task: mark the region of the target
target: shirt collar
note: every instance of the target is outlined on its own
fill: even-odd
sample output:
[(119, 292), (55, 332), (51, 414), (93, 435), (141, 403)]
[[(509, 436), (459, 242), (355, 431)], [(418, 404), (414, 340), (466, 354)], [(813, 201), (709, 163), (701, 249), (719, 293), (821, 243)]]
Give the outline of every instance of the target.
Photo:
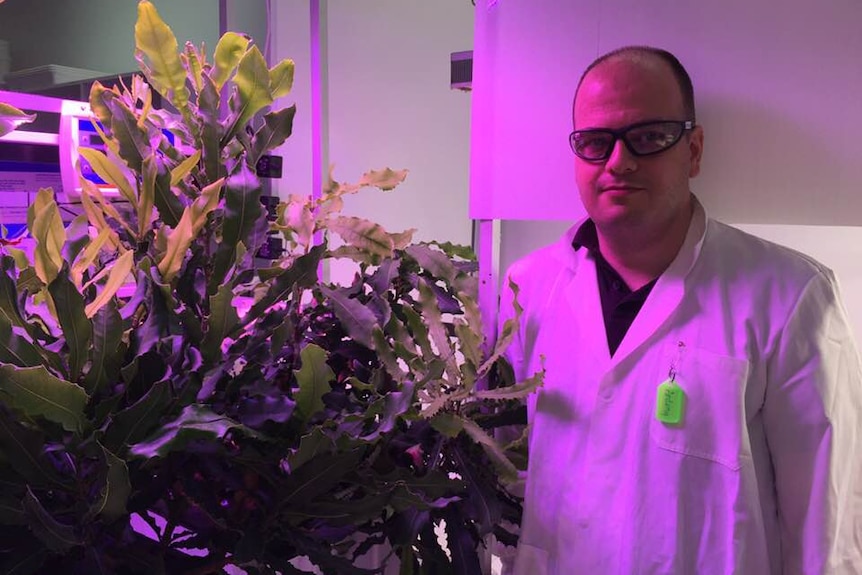
[(576, 251), (583, 247), (587, 249), (593, 255), (599, 254), (599, 246), (596, 226), (594, 222), (588, 218), (581, 224), (575, 233), (572, 242), (572, 246)]

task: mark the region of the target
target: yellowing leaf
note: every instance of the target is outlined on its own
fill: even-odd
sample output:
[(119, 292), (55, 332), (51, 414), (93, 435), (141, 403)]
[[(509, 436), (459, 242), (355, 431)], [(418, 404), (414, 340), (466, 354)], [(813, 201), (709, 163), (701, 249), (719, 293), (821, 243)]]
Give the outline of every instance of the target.
[(80, 147), (78, 150), (79, 154), (86, 159), (95, 172), (106, 182), (117, 188), (125, 200), (133, 204), (137, 203), (134, 191), (119, 166), (115, 163), (108, 159), (106, 155), (97, 149)]
[(171, 102), (179, 111), (186, 111), (189, 95), (186, 85), (186, 74), (179, 57), (177, 40), (173, 32), (160, 17), (154, 5), (149, 0), (142, 0), (138, 5), (138, 17), (135, 27), (136, 48), (142, 65), (146, 64), (140, 56), (142, 54), (149, 60), (148, 77), (154, 88)]
[(43, 188), (39, 190), (35, 200), (28, 209), (28, 224), (32, 237), (37, 241), (34, 249), (35, 269), (38, 277), (47, 285), (54, 280), (63, 264), (62, 249), (67, 239), (60, 214), (51, 190)]
[(158, 268), (165, 282), (170, 282), (179, 271), (186, 253), (191, 243), (205, 223), (208, 215), (218, 204), (220, 190), (224, 182), (224, 177), (203, 189), (200, 196), (189, 206), (185, 209), (178, 225), (170, 234), (167, 239), (167, 244), (163, 258), (158, 264)]
[(110, 201), (106, 200), (100, 189), (93, 183), (82, 177), (80, 181), (82, 185), (83, 195), (88, 195), (98, 201), (99, 209), (119, 223), (134, 237), (137, 234), (120, 214)]
[(1, 137), (13, 131), (23, 124), (32, 122), (36, 118), (36, 114), (28, 114), (8, 104), (0, 103), (0, 137)]
[(269, 71), (264, 58), (257, 46), (252, 46), (240, 60), (234, 82), (237, 88), (238, 108), (234, 111), (235, 115), (231, 127), (227, 130), (224, 140), (229, 141), (239, 130), (243, 129), (256, 113), (274, 101), (270, 89), (270, 82)]
[(206, 222), (208, 214), (218, 205), (220, 191), (226, 178), (222, 178), (207, 186), (202, 190), (200, 196), (191, 204), (192, 230), (193, 237), (197, 235)]
[(277, 98), (285, 96), (291, 91), (294, 79), (294, 75), (295, 65), (293, 60), (289, 59), (285, 59), (280, 62), (270, 70), (270, 90), (273, 98)]
[(191, 155), (174, 168), (171, 171), (171, 186), (174, 186), (184, 179), (198, 163), (201, 157), (201, 150), (197, 150)]
[(158, 173), (158, 169), (155, 156), (150, 154), (144, 161), (142, 167), (141, 182), (139, 196), (136, 206), (137, 210), (138, 226), (138, 238), (143, 238), (146, 233), (150, 228), (153, 216), (156, 180)]
[(193, 238), (192, 233), (192, 224), (191, 207), (187, 207), (184, 211), (179, 223), (175, 229), (168, 235), (166, 250), (162, 260), (158, 263), (158, 268), (164, 282), (169, 283), (178, 272), (180, 268), (187, 250)]
[(343, 238), (345, 242), (370, 254), (384, 258), (392, 256), (394, 243), (392, 239), (382, 226), (364, 219), (348, 216), (339, 216), (332, 219), (328, 228)]
[(373, 170), (364, 174), (358, 183), (361, 186), (371, 186), (376, 187), (384, 191), (390, 191), (405, 180), (409, 170), (402, 170), (394, 171), (388, 168), (381, 170)]
[(88, 318), (92, 318), (98, 311), (102, 307), (111, 300), (123, 284), (131, 271), (134, 262), (133, 258), (134, 254), (130, 249), (118, 257), (111, 269), (110, 274), (106, 283), (102, 290), (94, 300), (85, 307), (85, 313)]
[(185, 53), (180, 55), (181, 58), (190, 75), (193, 80), (195, 89), (199, 93), (203, 87), (202, 72), (203, 74), (203, 65), (195, 47), (191, 42), (186, 42), (185, 49)]
[(220, 39), (217, 45), (213, 56), (214, 60), (214, 66), (210, 76), (219, 91), (236, 68), (242, 58), (246, 53), (249, 43), (249, 39), (243, 35), (232, 32), (226, 32)]
[(94, 202), (90, 194), (85, 191), (81, 196), (81, 202), (85, 213), (91, 225), (100, 233), (104, 230), (108, 229), (110, 237), (109, 240), (111, 247), (116, 249), (119, 244), (119, 239), (116, 233), (107, 223), (105, 219), (104, 214), (98, 206)]
[(76, 260), (71, 269), (71, 277), (74, 284), (80, 289), (82, 284), (83, 272), (91, 266), (95, 261), (100, 251), (110, 239), (112, 231), (110, 228), (106, 227), (100, 230), (96, 238), (90, 242)]

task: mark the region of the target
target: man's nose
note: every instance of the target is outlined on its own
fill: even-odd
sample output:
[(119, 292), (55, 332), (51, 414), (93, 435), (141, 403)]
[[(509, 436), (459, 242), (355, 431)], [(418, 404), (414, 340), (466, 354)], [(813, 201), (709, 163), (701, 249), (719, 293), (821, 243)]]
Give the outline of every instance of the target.
[(617, 139), (614, 143), (611, 153), (606, 162), (606, 169), (614, 173), (625, 173), (634, 171), (637, 167), (636, 157), (630, 151), (626, 146), (622, 139)]

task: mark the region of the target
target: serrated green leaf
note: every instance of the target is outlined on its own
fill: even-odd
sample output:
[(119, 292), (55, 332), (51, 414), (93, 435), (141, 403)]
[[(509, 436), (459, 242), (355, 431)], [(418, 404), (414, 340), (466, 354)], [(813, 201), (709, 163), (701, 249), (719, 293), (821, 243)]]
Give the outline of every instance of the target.
[(268, 151), (281, 145), (289, 138), (292, 132), (293, 123), (296, 111), (296, 105), (266, 114), (264, 118), (264, 124), (253, 136), (248, 158), (249, 164), (256, 165), (261, 156)]
[(293, 473), (304, 464), (322, 454), (331, 453), (334, 448), (333, 440), (324, 433), (320, 427), (313, 427), (310, 432), (301, 437), (299, 447), (292, 451), (285, 460), (286, 464), (286, 469), (288, 473)]
[(279, 500), (281, 507), (289, 509), (299, 502), (308, 503), (318, 496), (328, 491), (335, 485), (339, 484), (347, 474), (354, 472), (364, 452), (364, 448), (353, 448), (319, 455), (306, 463), (293, 473), (289, 474), (290, 480), (285, 486), (284, 491)]
[(232, 74), (247, 51), (249, 43), (249, 39), (247, 37), (237, 33), (229, 31), (222, 35), (217, 44), (214, 53), (214, 67), (209, 75), (219, 92), (222, 87)]
[(358, 300), (347, 295), (346, 290), (324, 286), (320, 286), (321, 293), (328, 299), (334, 312), (351, 338), (372, 350), (374, 345), (372, 331), (377, 324), (377, 319), (373, 312), (364, 304)]
[(58, 378), (52, 375), (42, 366), (24, 368), (0, 364), (0, 395), (8, 406), (30, 417), (41, 417), (62, 425), (65, 430), (76, 432), (82, 430), (86, 421), (84, 410), (89, 398), (83, 388), (73, 383)]
[(463, 421), (461, 417), (449, 412), (442, 412), (437, 414), (430, 419), (430, 423), (433, 428), (444, 435), (450, 438), (456, 438), (464, 428)]
[(327, 358), (327, 352), (315, 344), (308, 344), (301, 350), (301, 369), (295, 370), (295, 374), (299, 388), (296, 394), (296, 412), (302, 420), (306, 421), (312, 416), (324, 408), (322, 397), (331, 391), (330, 381), (336, 376), (326, 362)]
[(437, 278), (441, 278), (452, 284), (459, 273), (453, 264), (449, 256), (443, 252), (432, 248), (428, 245), (422, 244), (415, 244), (407, 247), (405, 250), (420, 266)]
[(119, 165), (111, 161), (104, 153), (97, 149), (92, 148), (80, 147), (77, 152), (82, 156), (101, 179), (117, 188), (122, 197), (133, 205), (138, 203), (131, 185)]
[(374, 325), (371, 332), (373, 348), (387, 372), (397, 382), (402, 382), (408, 374), (398, 362), (398, 358), (392, 346), (389, 344), (383, 331), (379, 326)]
[(124, 446), (136, 443), (143, 440), (154, 429), (161, 425), (161, 419), (172, 400), (169, 381), (161, 381), (151, 386), (147, 393), (133, 405), (115, 414), (105, 430), (103, 442), (104, 446), (111, 451), (121, 453)]
[(518, 470), (508, 458), (499, 443), (489, 435), (479, 426), (474, 422), (467, 418), (460, 418), (464, 430), (476, 443), (480, 444), (493, 463), (500, 477), (500, 480), (506, 483), (512, 483), (518, 480)]
[[(151, 2), (144, 0), (138, 3), (138, 16), (135, 26), (135, 37), (137, 56), (143, 68), (149, 72), (148, 79), (155, 89), (181, 112), (187, 108), (189, 95), (186, 85), (186, 74), (179, 57), (177, 40), (171, 29), (164, 22)], [(144, 58), (150, 62), (148, 66)]]
[(131, 486), (128, 469), (126, 463), (108, 450), (102, 447), (103, 456), (107, 467), (104, 485), (101, 490), (99, 498), (93, 506), (91, 510), (93, 514), (102, 516), (108, 522), (112, 522), (126, 515), (126, 503), (131, 492)]
[(476, 329), (481, 329), (481, 325), (477, 326), (470, 325), (463, 321), (454, 321), (454, 328), (457, 338), (458, 344), (458, 348), (466, 359), (473, 367), (476, 372), (482, 363), (482, 352), (481, 347), (483, 340), (481, 332), (477, 332)]
[(350, 245), (380, 258), (386, 258), (393, 257), (394, 244), (391, 237), (382, 226), (361, 218), (350, 216), (339, 216), (332, 219), (329, 223), (328, 228), (339, 235), (344, 241)]
[(260, 199), (261, 192), (260, 181), (247, 165), (243, 164), (241, 170), (229, 177), (225, 184), (225, 220), (223, 226), (224, 242), (231, 246), (237, 246), (240, 242), (247, 246), (250, 245), (249, 237), (258, 221), (263, 215), (263, 209)]
[(210, 313), (207, 330), (202, 341), (200, 351), (205, 361), (210, 362), (215, 361), (222, 356), (221, 345), (225, 338), (239, 324), (239, 317), (233, 302), (234, 294), (230, 284), (223, 284), (215, 295), (210, 296)]
[(4, 410), (0, 410), (0, 448), (5, 456), (14, 463), (15, 472), (34, 487), (63, 487), (63, 482), (51, 464), (44, 456), (44, 437), (40, 431), (31, 427), (25, 427), (13, 419), (11, 415)]
[(92, 318), (93, 334), (93, 344), (90, 349), (90, 367), (84, 382), (84, 387), (88, 394), (93, 395), (101, 391), (104, 387), (117, 379), (122, 361), (123, 349), (120, 344), (123, 331), (123, 320), (117, 310), (116, 304), (111, 301), (99, 310)]
[(452, 343), (447, 333), (437, 301), (437, 297), (433, 290), (429, 287), (424, 279), (420, 279), (418, 286), (420, 296), (421, 314), (428, 327), (428, 331), (432, 341), (435, 346), (440, 357), (447, 362), (447, 372), (451, 382), (458, 381), (457, 370), (454, 358), (454, 352), (452, 348)]
[(83, 544), (83, 540), (76, 532), (73, 526), (60, 523), (47, 511), (32, 490), (28, 486), (23, 502), (23, 507), (26, 514), (29, 528), (50, 550), (56, 553), (64, 553), (75, 547)]
[(247, 325), (258, 318), (276, 302), (289, 301), (295, 289), (302, 288), (307, 288), (317, 283), (318, 279), (318, 266), (325, 249), (324, 245), (317, 245), (307, 254), (295, 259), (290, 267), (271, 282), (267, 291), (250, 309), (243, 318), (242, 325)]
[(22, 334), (17, 332), (13, 328), (6, 316), (0, 316), (0, 362), (5, 363), (13, 364), (20, 367), (29, 367), (43, 364), (43, 359), (39, 352), (39, 349), (26, 337)]
[(544, 371), (540, 371), (532, 376), (513, 385), (484, 390), (478, 390), (474, 392), (474, 396), (479, 399), (500, 401), (505, 400), (509, 400), (524, 399), (533, 393), (543, 385), (544, 377)]
[(88, 358), (88, 352), (92, 337), (92, 326), (85, 312), (85, 306), (83, 297), (68, 277), (68, 269), (65, 265), (55, 279), (47, 286), (56, 307), (58, 319), (64, 335), (69, 356), (69, 380), (77, 381)]

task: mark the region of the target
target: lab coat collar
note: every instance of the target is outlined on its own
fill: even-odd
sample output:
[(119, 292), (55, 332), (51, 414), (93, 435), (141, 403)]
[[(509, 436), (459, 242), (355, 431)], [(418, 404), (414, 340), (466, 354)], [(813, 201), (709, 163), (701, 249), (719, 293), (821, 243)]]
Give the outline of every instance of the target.
[(614, 356), (610, 357), (607, 346), (605, 332), (597, 283), (595, 265), (592, 259), (587, 257), (587, 250), (573, 250), (572, 241), (583, 220), (571, 227), (560, 240), (557, 256), (561, 265), (573, 274), (568, 293), (568, 300), (580, 324), (595, 333), (596, 337), (588, 339), (594, 343), (593, 349), (583, 351), (599, 358), (607, 358), (610, 369), (621, 363), (635, 352), (653, 336), (675, 311), (683, 298), (685, 280), (698, 259), (703, 246), (707, 228), (707, 216), (704, 208), (696, 197), (692, 195), (693, 213), (686, 237), (676, 257), (657, 281), (651, 293), (623, 339)]

